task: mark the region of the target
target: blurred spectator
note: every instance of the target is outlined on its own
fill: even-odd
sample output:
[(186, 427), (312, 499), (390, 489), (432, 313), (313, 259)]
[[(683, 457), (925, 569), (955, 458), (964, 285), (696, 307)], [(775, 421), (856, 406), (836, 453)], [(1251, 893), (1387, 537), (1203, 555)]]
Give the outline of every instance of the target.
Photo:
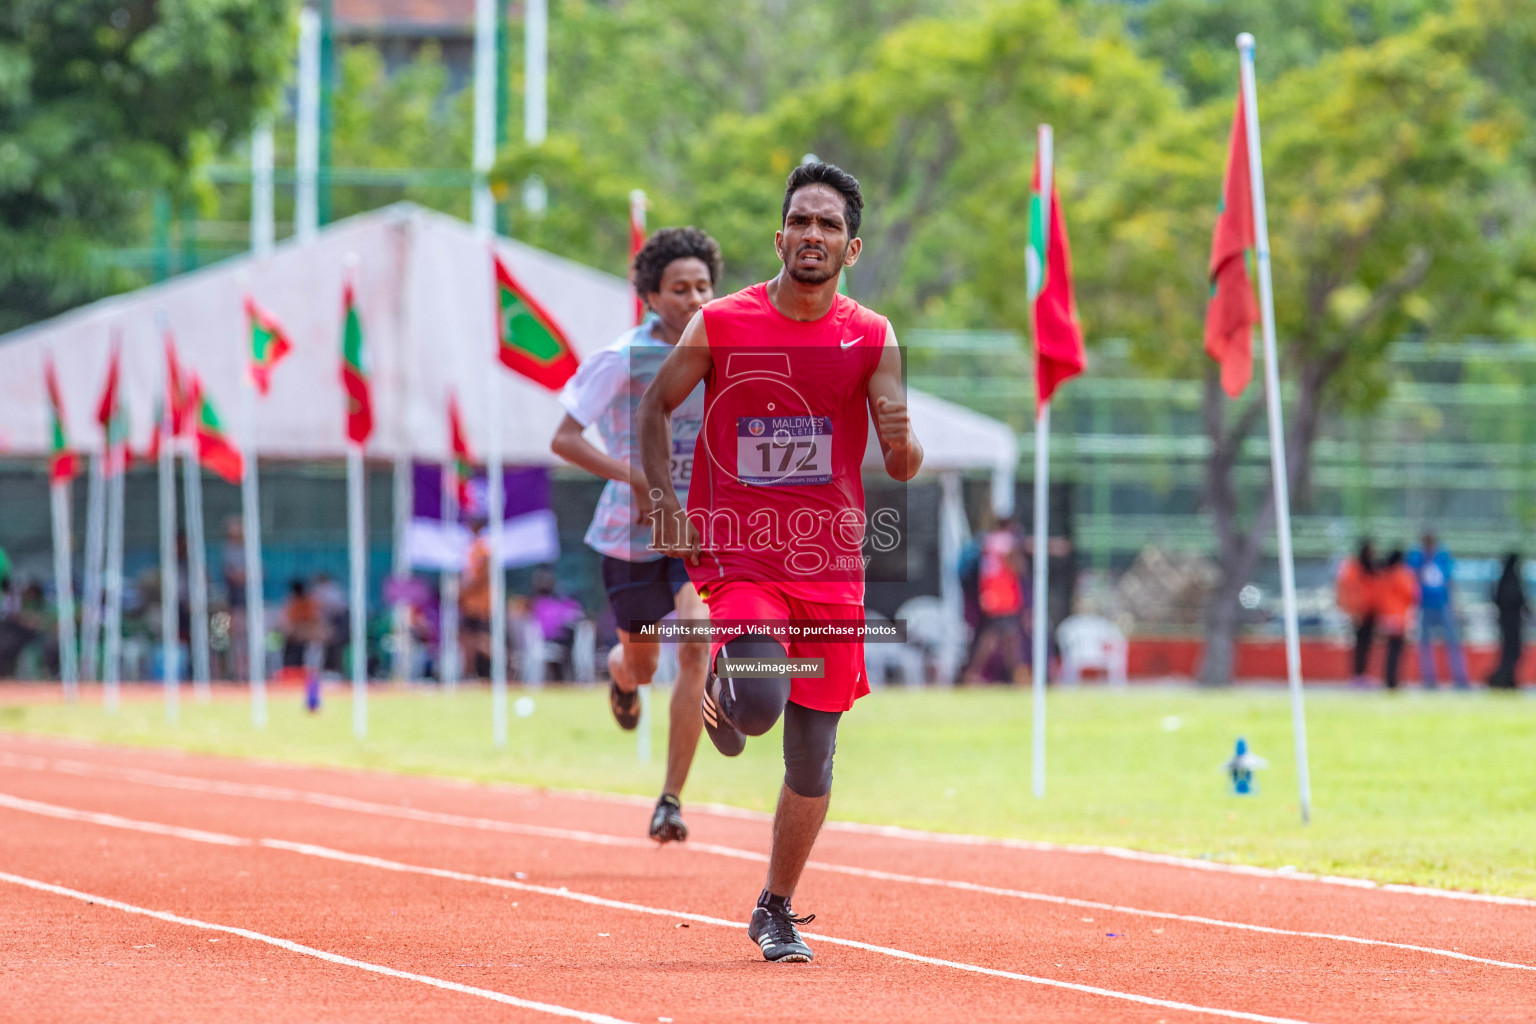
[(318, 657), (310, 657), (311, 649), (317, 656), (324, 641), (326, 632), (319, 605), (302, 580), (294, 579), (289, 583), (289, 593), (282, 610), (279, 625), (283, 638), (282, 664), (286, 668), (305, 667), (310, 666), (317, 667)]
[(1375, 582), (1375, 600), (1377, 627), (1385, 640), (1384, 684), (1390, 690), (1395, 690), (1398, 684), (1400, 663), (1409, 616), (1417, 597), (1417, 585), (1415, 575), (1404, 563), (1404, 555), (1401, 549), (1394, 549), (1377, 571)]
[(972, 662), (977, 642), (980, 640), (982, 619), (979, 600), (981, 544), (979, 539), (973, 535), (967, 539), (962, 547), (957, 560), (957, 572), (962, 594), (963, 614), (971, 639), (965, 664)]
[(1350, 618), (1354, 629), (1355, 641), (1352, 664), (1351, 684), (1362, 685), (1368, 681), (1367, 669), (1377, 624), (1377, 568), (1371, 542), (1367, 539), (1362, 541), (1356, 558), (1345, 560), (1340, 567), (1336, 581), (1336, 603)]
[(237, 517), (229, 517), (225, 525), (225, 541), (221, 554), (221, 567), (229, 618), (229, 636), (232, 678), (245, 679), (249, 674), (246, 599), (246, 567), (242, 521)]
[(4, 592), (8, 587), (11, 575), (11, 563), (8, 555), (2, 546), (0, 548), (0, 592)]
[(1004, 518), (982, 540), (978, 574), (978, 602), (982, 616), (981, 627), (964, 675), (964, 682), (980, 682), (988, 662), (996, 655), (1000, 655), (1006, 679), (1016, 682), (1023, 680), (1023, 615), (1025, 608), (1021, 575), (1024, 570), (1023, 549), (1015, 532), (1012, 518)]
[(1431, 635), (1438, 631), (1443, 636), (1454, 684), (1459, 689), (1470, 688), (1463, 654), (1458, 636), (1452, 590), (1453, 560), (1448, 551), (1438, 547), (1434, 534), (1426, 533), (1422, 539), (1422, 547), (1408, 554), (1407, 564), (1415, 573), (1419, 590), (1420, 613), (1419, 624), (1419, 652), (1421, 677), (1426, 690), (1436, 687), (1436, 669)]
[(322, 571), (316, 575), (312, 595), (318, 607), (323, 629), (324, 654), (321, 667), (329, 671), (340, 672), (342, 668), (342, 655), (350, 639), (350, 626), (348, 616), (348, 599), (337, 581), (327, 572)]
[(544, 568), (533, 573), (527, 614), (537, 625), (546, 644), (555, 646), (560, 652), (559, 661), (549, 660), (545, 670), (552, 666), (556, 669), (555, 677), (567, 681), (572, 678), (568, 668), (574, 643), (576, 625), (586, 617), (580, 602), (557, 593), (557, 581), (553, 573)]
[(461, 663), (473, 678), (488, 678), (491, 672), (490, 593), (490, 555), (488, 542), (483, 532), (486, 520), (478, 517), (471, 525), (477, 536), (470, 548), (460, 586), (460, 631)]
[(1502, 575), (1493, 589), (1492, 601), (1498, 612), (1501, 641), (1499, 664), (1487, 682), (1492, 688), (1511, 689), (1519, 686), (1518, 669), (1523, 649), (1523, 625), (1529, 609), (1522, 582), (1519, 553), (1510, 552), (1505, 557)]
[(35, 641), (44, 636), (49, 624), (47, 610), (41, 586), (35, 583), (19, 588), (8, 575), (0, 580), (0, 678), (16, 678), (22, 652)]

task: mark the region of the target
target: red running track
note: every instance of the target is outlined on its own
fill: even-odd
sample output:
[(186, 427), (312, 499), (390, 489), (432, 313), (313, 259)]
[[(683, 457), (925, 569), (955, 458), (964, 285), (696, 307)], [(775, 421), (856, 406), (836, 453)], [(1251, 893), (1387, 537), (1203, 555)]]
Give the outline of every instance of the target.
[(816, 912), (813, 965), (766, 965), (743, 929), (764, 872), (768, 820), (747, 812), (690, 807), (691, 842), (659, 849), (644, 838), (650, 801), (86, 745), (0, 735), (0, 1021), (623, 1021), (646, 1024), (722, 1021), (1132, 1021), (1476, 1022), (1536, 1020), (1536, 902), (1371, 888), (1117, 853), (830, 826), (796, 897), (797, 910)]

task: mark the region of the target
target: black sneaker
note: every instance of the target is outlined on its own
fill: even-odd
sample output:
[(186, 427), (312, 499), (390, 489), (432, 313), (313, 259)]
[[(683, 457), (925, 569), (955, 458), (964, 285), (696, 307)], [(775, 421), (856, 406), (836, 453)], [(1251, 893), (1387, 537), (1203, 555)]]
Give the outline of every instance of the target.
[(682, 817), (680, 800), (676, 796), (664, 793), (657, 802), (651, 821), (649, 834), (652, 839), (663, 844), (670, 841), (685, 841), (688, 836), (688, 829)]
[(718, 697), (718, 689), (721, 684), (719, 677), (711, 673), (706, 682), (705, 692), (701, 704), (704, 727), (718, 751), (728, 757), (735, 757), (744, 750), (746, 737), (724, 712)]
[(782, 905), (782, 909), (761, 903), (755, 908), (749, 924), (748, 936), (759, 945), (765, 960), (786, 963), (808, 963), (814, 959), (814, 952), (801, 939), (796, 926), (810, 923), (815, 918), (815, 914), (795, 918), (787, 900)]
[(616, 682), (611, 682), (609, 693), (610, 708), (615, 719), (621, 728), (627, 731), (633, 731), (638, 726), (640, 715), (640, 703), (638, 691), (625, 692), (619, 689)]

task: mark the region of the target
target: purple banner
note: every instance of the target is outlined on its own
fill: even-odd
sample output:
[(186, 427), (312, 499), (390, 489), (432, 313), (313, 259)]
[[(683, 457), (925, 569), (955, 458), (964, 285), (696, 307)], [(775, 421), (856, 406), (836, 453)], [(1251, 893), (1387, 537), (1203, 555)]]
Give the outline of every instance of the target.
[[(528, 467), (508, 466), (503, 470), (504, 520), (511, 520), (530, 513), (550, 508), (550, 484), (548, 470), (544, 467)], [(441, 520), (443, 471), (440, 464), (417, 462), (413, 466), (413, 519)], [(481, 469), (469, 482), (468, 507), (460, 509), (460, 522), (467, 523), (487, 515), (488, 501), (487, 473)]]

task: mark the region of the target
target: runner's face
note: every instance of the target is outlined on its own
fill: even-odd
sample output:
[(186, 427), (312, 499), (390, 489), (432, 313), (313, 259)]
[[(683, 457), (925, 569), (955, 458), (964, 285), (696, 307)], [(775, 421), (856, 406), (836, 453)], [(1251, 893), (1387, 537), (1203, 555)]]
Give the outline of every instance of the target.
[(696, 312), (715, 296), (708, 266), (699, 258), (687, 257), (671, 261), (662, 274), (659, 290), (645, 295), (645, 302), (661, 319), (666, 330), (673, 336), (680, 335)]
[(850, 255), (856, 258), (859, 246), (858, 239), (849, 241), (845, 216), (846, 203), (842, 195), (830, 186), (817, 184), (804, 187), (794, 192), (782, 228), (775, 236), (776, 250), (791, 278), (803, 284), (822, 284), (837, 277), (844, 265), (851, 265)]

